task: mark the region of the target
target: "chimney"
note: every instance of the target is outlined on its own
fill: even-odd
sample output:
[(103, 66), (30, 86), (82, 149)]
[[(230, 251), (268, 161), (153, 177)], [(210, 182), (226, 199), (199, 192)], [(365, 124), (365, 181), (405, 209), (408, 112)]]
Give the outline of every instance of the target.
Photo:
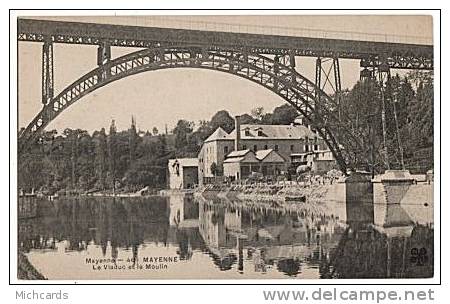
[(235, 116), (235, 137), (234, 146), (234, 150), (237, 151), (239, 150), (241, 136), (240, 127), (241, 125), (240, 120), (240, 116)]

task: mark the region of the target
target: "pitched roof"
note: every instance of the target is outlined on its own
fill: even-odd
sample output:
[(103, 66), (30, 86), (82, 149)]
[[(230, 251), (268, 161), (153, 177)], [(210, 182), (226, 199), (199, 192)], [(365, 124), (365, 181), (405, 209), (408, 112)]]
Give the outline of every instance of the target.
[(254, 152), (250, 150), (246, 149), (248, 150), (243, 150), (233, 151), (227, 155), (226, 160), (225, 158), (224, 163), (234, 163), (239, 162), (256, 163), (260, 161), (256, 158), (256, 157)]
[(223, 163), (237, 163), (242, 161), (246, 158), (244, 157), (235, 157), (231, 158), (228, 158), (223, 161)]
[(256, 151), (256, 157), (257, 159), (262, 160), (274, 150), (272, 149), (268, 149), (264, 150), (260, 150)]
[(228, 133), (220, 127), (219, 127), (204, 141), (207, 142), (216, 140), (227, 139), (231, 139), (233, 138), (228, 138)]
[[(298, 139), (307, 137), (312, 138), (317, 137), (317, 135), (305, 126), (301, 125), (264, 125), (258, 124), (254, 125), (250, 124), (244, 124), (240, 126), (241, 134), (241, 139)], [(229, 139), (235, 139), (235, 129), (226, 137)], [(245, 133), (246, 128), (250, 132), (247, 134)]]
[(250, 150), (248, 149), (244, 150), (239, 150), (230, 152), (226, 157), (229, 158), (238, 157), (242, 157), (246, 155), (246, 154), (250, 152)]
[(277, 152), (272, 149), (268, 149), (264, 150), (258, 150), (256, 153), (256, 158), (260, 161), (264, 162), (279, 163), (284, 163), (284, 158), (277, 153)]

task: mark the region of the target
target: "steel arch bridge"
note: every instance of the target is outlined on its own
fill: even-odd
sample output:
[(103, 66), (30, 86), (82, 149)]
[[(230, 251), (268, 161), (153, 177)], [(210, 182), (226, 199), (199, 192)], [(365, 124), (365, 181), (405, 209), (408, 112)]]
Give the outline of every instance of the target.
[[(335, 157), (340, 168), (344, 173), (347, 169), (367, 165), (370, 158), (368, 149), (364, 142), (367, 138), (363, 131), (352, 126), (351, 121), (339, 110), (340, 78), (339, 58), (359, 59), (364, 73), (374, 76), (375, 71), (382, 72), (392, 68), (433, 70), (432, 46), (374, 42), (279, 36), (141, 27), (18, 19), (18, 41), (43, 42), (42, 57), (42, 100), (43, 108), (19, 135), (18, 149), (19, 155), (28, 149), (50, 122), (66, 109), (86, 95), (108, 84), (129, 76), (144, 72), (173, 68), (194, 68), (212, 70), (231, 74), (254, 82), (272, 91), (294, 107), (299, 112), (324, 140)], [(98, 46), (98, 67), (85, 74), (61, 91), (58, 95), (54, 96), (53, 43), (92, 45)], [(316, 66), (316, 78), (314, 83), (295, 70), (295, 56), (317, 57)], [(111, 47), (140, 47), (144, 49), (111, 60)], [(331, 98), (323, 89), (327, 81), (334, 89), (335, 97)], [(328, 58), (333, 61), (327, 73), (322, 65)], [(320, 79), (324, 72), (325, 83)]]
[[(160, 47), (143, 50), (131, 53), (110, 61), (92, 70), (68, 86), (46, 104), (21, 135), (21, 142), (20, 149), (23, 149), (41, 133), (48, 124), (66, 109), (86, 95), (108, 84), (129, 76), (144, 72), (173, 68), (196, 68), (213, 70), (235, 75), (252, 81), (274, 92), (296, 108), (316, 129), (319, 134), (326, 142), (343, 170), (348, 166), (348, 161), (342, 152), (342, 140), (346, 139), (346, 149), (353, 151), (361, 147), (359, 140), (361, 134), (353, 134), (349, 130), (346, 138), (340, 138), (340, 145), (331, 130), (338, 127), (347, 130), (345, 126), (339, 123), (336, 110), (337, 105), (332, 98), (322, 91), (313, 83), (290, 67), (261, 55), (244, 53), (238, 50), (226, 50), (208, 51), (199, 47), (189, 47)], [(320, 115), (316, 115), (316, 95), (321, 95)]]

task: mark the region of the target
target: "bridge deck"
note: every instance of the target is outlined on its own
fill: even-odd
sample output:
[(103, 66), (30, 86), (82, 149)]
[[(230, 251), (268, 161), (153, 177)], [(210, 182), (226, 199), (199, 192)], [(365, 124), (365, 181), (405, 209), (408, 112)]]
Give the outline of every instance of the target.
[(52, 37), (53, 41), (59, 43), (97, 45), (106, 40), (113, 46), (124, 47), (140, 47), (147, 48), (159, 45), (194, 46), (201, 46), (209, 49), (224, 48), (243, 49), (261, 54), (281, 55), (291, 53), (298, 56), (325, 57), (339, 56), (339, 58), (362, 59), (371, 63), (379, 61), (381, 57), (387, 57), (392, 68), (413, 69), (433, 69), (433, 45), (381, 42), (333, 39), (271, 35), (178, 29), (148, 27), (57, 21), (38, 20), (18, 18), (18, 41), (33, 41), (42, 42), (48, 37)]

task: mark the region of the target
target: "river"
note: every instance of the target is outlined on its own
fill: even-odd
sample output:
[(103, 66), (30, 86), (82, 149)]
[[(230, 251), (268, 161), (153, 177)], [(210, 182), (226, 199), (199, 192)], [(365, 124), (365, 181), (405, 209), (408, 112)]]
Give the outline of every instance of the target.
[(19, 250), (25, 254), (32, 265), (48, 279), (218, 279), (305, 278), (309, 279), (330, 278), (397, 278), (432, 277), (434, 257), (433, 234), (433, 206), (418, 203), (390, 206), (361, 203), (298, 203), (298, 207), (289, 209), (267, 202), (263, 204), (239, 202), (216, 198), (209, 199), (178, 195), (135, 198), (90, 197), (65, 197), (52, 201), (40, 200), (35, 218), (19, 219)]

